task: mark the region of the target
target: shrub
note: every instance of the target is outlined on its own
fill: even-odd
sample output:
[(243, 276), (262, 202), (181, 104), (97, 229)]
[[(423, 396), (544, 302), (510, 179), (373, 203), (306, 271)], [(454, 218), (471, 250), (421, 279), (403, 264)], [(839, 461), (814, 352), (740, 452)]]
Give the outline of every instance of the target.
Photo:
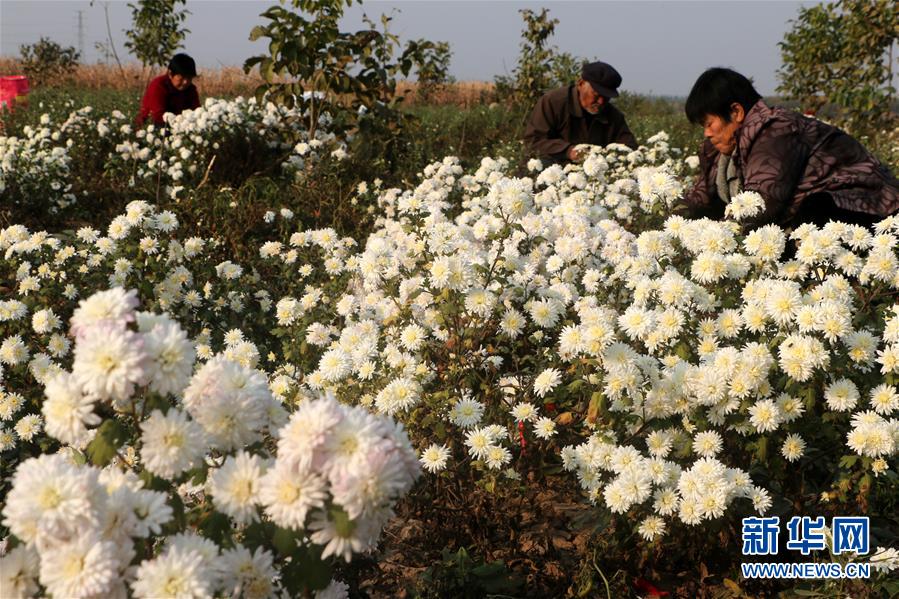
[(80, 56), (74, 47), (63, 47), (46, 37), (42, 37), (35, 44), (19, 46), (23, 71), (32, 81), (34, 85), (54, 85), (64, 83), (66, 78), (73, 72), (78, 63)]

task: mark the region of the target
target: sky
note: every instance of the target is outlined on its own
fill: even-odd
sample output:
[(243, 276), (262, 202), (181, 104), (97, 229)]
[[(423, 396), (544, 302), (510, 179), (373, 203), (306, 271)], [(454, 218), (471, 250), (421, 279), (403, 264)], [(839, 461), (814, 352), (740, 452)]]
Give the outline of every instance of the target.
[[(449, 42), (453, 53), (450, 70), (455, 79), (491, 81), (495, 75), (510, 73), (516, 64), (523, 24), (519, 10), (549, 8), (550, 16), (559, 20), (552, 44), (581, 58), (606, 60), (618, 69), (623, 77), (622, 89), (643, 94), (685, 96), (700, 73), (710, 66), (729, 66), (752, 78), (761, 94), (771, 94), (775, 91), (780, 60), (778, 45), (801, 7), (817, 3), (788, 1), (638, 1), (597, 2), (547, 1), (542, 2), (437, 0), (391, 1), (366, 0), (363, 5), (349, 8), (341, 24), (347, 31), (361, 28), (363, 12), (376, 19), (382, 12), (395, 15), (390, 29), (404, 40), (420, 38)], [(0, 0), (0, 55), (18, 56), (20, 45), (32, 43), (44, 35), (65, 46), (82, 47), (82, 62), (94, 63), (102, 59), (94, 43), (107, 41), (106, 6), (113, 40), (121, 58), (132, 61), (123, 45), (131, 20), (127, 0)], [(253, 26), (266, 22), (259, 15), (276, 0), (188, 0), (186, 51), (196, 59), (200, 69), (226, 65), (241, 65), (247, 57), (265, 52), (265, 41), (249, 42), (248, 35)], [(79, 39), (79, 11), (82, 35)]]

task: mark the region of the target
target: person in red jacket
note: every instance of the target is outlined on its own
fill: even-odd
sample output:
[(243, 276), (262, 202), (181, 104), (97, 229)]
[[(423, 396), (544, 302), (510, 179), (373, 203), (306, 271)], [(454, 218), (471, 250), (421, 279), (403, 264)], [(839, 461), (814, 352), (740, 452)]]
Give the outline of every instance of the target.
[(155, 78), (149, 83), (141, 102), (140, 111), (136, 119), (137, 126), (141, 126), (149, 117), (156, 126), (165, 126), (163, 115), (168, 112), (178, 115), (185, 110), (198, 108), (200, 105), (198, 92), (192, 81), (197, 76), (195, 62), (188, 54), (180, 53), (173, 56), (168, 66), (166, 73)]

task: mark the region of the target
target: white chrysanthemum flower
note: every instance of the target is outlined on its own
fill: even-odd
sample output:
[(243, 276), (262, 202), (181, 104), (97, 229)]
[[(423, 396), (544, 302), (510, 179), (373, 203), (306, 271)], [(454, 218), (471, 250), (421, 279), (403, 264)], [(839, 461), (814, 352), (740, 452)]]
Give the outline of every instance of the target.
[(12, 484), (2, 511), (4, 518), (3, 523), (18, 538), (28, 544), (75, 535), (97, 523), (100, 487), (97, 483), (97, 470), (89, 467), (77, 467), (63, 454), (44, 454), (21, 463), (12, 478)]
[(122, 565), (119, 561), (120, 550), (114, 543), (102, 539), (97, 532), (92, 531), (86, 534), (77, 535), (68, 542), (54, 545), (41, 552), (40, 581), (46, 588), (49, 594), (54, 597), (96, 597), (110, 594), (113, 586), (119, 576), (119, 571)]
[(781, 416), (780, 411), (775, 403), (771, 400), (761, 400), (749, 408), (750, 417), (750, 421), (755, 428), (760, 432), (770, 432), (777, 429), (781, 422)]
[(14, 428), (17, 436), (24, 441), (32, 441), (42, 428), (42, 418), (38, 415), (30, 414), (21, 418), (16, 424)]
[(647, 438), (647, 447), (650, 453), (655, 457), (663, 458), (671, 451), (673, 443), (672, 436), (671, 434), (665, 431), (653, 431)]
[(94, 413), (95, 397), (83, 394), (80, 386), (71, 374), (63, 372), (50, 378), (47, 382), (45, 388), (46, 399), (42, 406), (42, 411), (45, 421), (45, 429), (47, 434), (66, 444), (79, 446), (87, 439), (88, 431), (88, 426), (97, 426), (101, 421), (100, 417)]
[(35, 312), (32, 316), (32, 327), (37, 334), (46, 334), (51, 332), (60, 327), (61, 322), (58, 316), (55, 315), (52, 309), (45, 309)]
[(545, 298), (547, 299), (533, 300), (527, 304), (527, 308), (535, 324), (542, 328), (551, 328), (555, 326), (564, 308), (563, 304), (560, 301), (553, 298)]
[(50, 336), (50, 338), (47, 344), (47, 348), (50, 354), (57, 358), (65, 357), (68, 353), (72, 343), (63, 335), (56, 333)]
[(349, 586), (344, 582), (336, 580), (332, 580), (324, 589), (315, 592), (314, 599), (347, 599), (349, 596)]
[(798, 460), (804, 453), (806, 444), (799, 434), (791, 434), (786, 437), (781, 449), (781, 452), (785, 459), (791, 462)]
[(663, 519), (656, 516), (649, 516), (642, 521), (638, 527), (638, 532), (642, 537), (648, 541), (652, 541), (656, 538), (663, 535), (666, 529), (666, 525)]
[(323, 354), (319, 362), (318, 370), (326, 381), (333, 382), (337, 382), (349, 375), (352, 369), (352, 361), (349, 355), (338, 347), (327, 351)]
[(511, 409), (511, 413), (517, 422), (527, 422), (535, 420), (539, 416), (536, 408), (532, 403), (526, 402), (520, 402)]
[(243, 271), (242, 267), (229, 261), (224, 261), (215, 266), (216, 273), (222, 280), (234, 280), (238, 278), (242, 275)]
[(550, 438), (556, 434), (556, 427), (555, 423), (552, 419), (545, 417), (541, 417), (534, 423), (534, 432), (537, 437), (545, 440)]
[(513, 339), (515, 339), (521, 332), (525, 324), (525, 320), (523, 315), (515, 309), (509, 308), (511, 309), (507, 309), (500, 323), (500, 328), (503, 333)]
[(825, 388), (824, 395), (828, 408), (835, 411), (847, 411), (851, 410), (857, 405), (860, 395), (858, 389), (852, 381), (846, 378), (842, 378), (832, 383)]
[(160, 597), (212, 597), (212, 572), (207, 568), (203, 556), (197, 551), (184, 552), (173, 548), (154, 559), (142, 562), (137, 569), (131, 587), (135, 597), (142, 599), (156, 599)]
[(207, 446), (203, 429), (195, 422), (189, 419), (187, 414), (176, 408), (171, 408), (164, 414), (158, 410), (154, 410), (148, 419), (141, 423), (141, 461), (150, 472), (169, 480), (196, 465), (206, 452)]
[(508, 464), (512, 457), (510, 451), (504, 447), (493, 445), (487, 449), (484, 459), (489, 468), (498, 470)]
[(465, 443), (469, 448), (469, 453), (476, 459), (482, 459), (486, 458), (488, 451), (493, 445), (493, 437), (483, 428), (479, 428), (471, 430), (467, 433)]
[(549, 368), (542, 371), (534, 380), (534, 391), (538, 397), (543, 397), (554, 389), (561, 382), (561, 372), (553, 368)]
[(855, 413), (851, 420), (852, 428), (847, 435), (847, 445), (857, 454), (875, 458), (892, 455), (896, 450), (896, 440), (892, 425), (877, 413), (872, 411)]
[(29, 352), (25, 344), (20, 335), (14, 335), (6, 338), (0, 346), (0, 364), (5, 364), (10, 366), (14, 366), (26, 362), (29, 357)]
[(454, 424), (463, 428), (469, 428), (479, 424), (484, 412), (484, 405), (476, 400), (469, 398), (461, 398), (453, 407), (450, 412), (450, 419)]
[(728, 204), (725, 208), (725, 216), (733, 218), (738, 221), (744, 220), (758, 215), (765, 209), (765, 202), (762, 196), (756, 192), (752, 191), (744, 191), (733, 196)]
[(246, 547), (238, 543), (233, 549), (224, 550), (215, 566), (220, 572), (221, 584), (227, 596), (239, 595), (249, 599), (266, 599), (275, 595), (275, 583), (278, 573), (273, 565), (274, 555), (270, 552), (258, 546), (252, 554)]
[(408, 461), (408, 457), (414, 457), (414, 453), (409, 456), (404, 453), (406, 448), (390, 447), (394, 444), (389, 440), (384, 439), (379, 443), (369, 445), (369, 449), (355, 467), (333, 468), (328, 469), (328, 474), (332, 484), (331, 490), (334, 504), (341, 506), (353, 521), (376, 516), (389, 507), (391, 503), (409, 489), (420, 472), (418, 461)]
[[(25, 401), (24, 397), (18, 393), (6, 393), (0, 390), (0, 420), (11, 420), (22, 407)], [(2, 370), (0, 370), (0, 376), (2, 376)]]
[(150, 389), (162, 395), (180, 395), (190, 380), (196, 356), (196, 352), (194, 346), (178, 323), (165, 319), (160, 321), (147, 332), (143, 334), (144, 348), (147, 358), (146, 366)]
[(416, 381), (407, 377), (401, 377), (391, 381), (379, 392), (375, 399), (375, 404), (380, 412), (392, 415), (397, 412), (407, 410), (418, 403), (421, 397), (422, 389), (420, 384)]
[(426, 338), (426, 331), (420, 326), (416, 324), (411, 324), (404, 328), (400, 336), (400, 343), (409, 351), (414, 352), (418, 350), (424, 342)]
[(285, 528), (304, 530), (307, 515), (314, 509), (322, 507), (328, 495), (327, 484), (320, 476), (308, 471), (299, 470), (279, 461), (262, 476), (260, 483), (259, 498), (268, 517), (276, 524)]
[(899, 567), (899, 551), (895, 548), (888, 548), (880, 546), (873, 553), (869, 560), (869, 562), (874, 569), (880, 572), (891, 572)]
[(259, 501), (259, 491), (263, 465), (259, 457), (240, 450), (235, 456), (229, 456), (223, 465), (210, 474), (210, 492), (214, 504), (219, 511), (232, 517), (236, 522), (244, 524), (252, 522), (258, 519), (257, 508)]
[(276, 402), (271, 393), (264, 373), (236, 363), (222, 356), (216, 356), (197, 370), (184, 392), (183, 404), (192, 417), (205, 431), (210, 445), (226, 451), (251, 444), (259, 439), (262, 431), (270, 422), (269, 411), (272, 404)]
[(135, 386), (144, 384), (146, 380), (146, 354), (141, 336), (131, 331), (107, 325), (96, 325), (86, 330), (82, 330), (75, 349), (72, 374), (85, 393), (93, 395), (100, 399), (111, 400), (120, 405), (133, 395)]
[(772, 501), (769, 494), (765, 489), (758, 487), (752, 487), (749, 497), (753, 503), (753, 507), (758, 513), (763, 514), (771, 507)]
[(723, 445), (723, 441), (721, 435), (715, 431), (705, 431), (696, 434), (693, 441), (692, 447), (694, 452), (703, 457), (713, 457), (721, 451)]
[(323, 513), (316, 513), (311, 522), (309, 527), (312, 532), (310, 536), (313, 543), (324, 547), (322, 554), (323, 559), (329, 556), (342, 557), (347, 563), (351, 561), (353, 554), (364, 551), (369, 548), (376, 537), (377, 530), (373, 530), (374, 523), (366, 519), (351, 524), (345, 520), (337, 521), (333, 520)]
[(141, 489), (133, 495), (134, 507), (133, 513), (137, 516), (135, 536), (142, 538), (147, 537), (151, 534), (160, 534), (163, 525), (170, 521), (173, 516), (173, 509), (167, 504), (168, 498), (166, 493)]
[(435, 473), (445, 469), (450, 454), (448, 448), (444, 445), (433, 444), (421, 453), (420, 461), (424, 469), (432, 473)]
[(39, 567), (39, 557), (34, 548), (23, 545), (19, 545), (0, 558), (0, 587), (5, 595), (13, 599), (22, 599), (37, 596), (39, 588), (37, 582)]
[(320, 466), (320, 455), (325, 442), (332, 430), (344, 417), (344, 407), (333, 400), (322, 398), (304, 401), (290, 417), (289, 422), (278, 431), (279, 438), (277, 455), (279, 463), (290, 464), (302, 470), (308, 470), (315, 460), (316, 466)]
[(886, 416), (891, 414), (899, 408), (899, 397), (894, 386), (886, 384), (881, 384), (871, 390), (870, 395), (870, 400), (871, 408), (879, 414)]

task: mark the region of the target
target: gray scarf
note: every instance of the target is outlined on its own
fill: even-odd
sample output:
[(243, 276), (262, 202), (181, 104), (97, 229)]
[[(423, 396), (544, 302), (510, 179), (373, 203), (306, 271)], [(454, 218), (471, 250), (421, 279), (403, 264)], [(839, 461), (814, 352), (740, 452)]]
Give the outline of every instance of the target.
[(741, 184), (732, 156), (721, 153), (717, 162), (716, 185), (719, 197), (726, 203), (729, 202), (732, 197), (740, 193)]

